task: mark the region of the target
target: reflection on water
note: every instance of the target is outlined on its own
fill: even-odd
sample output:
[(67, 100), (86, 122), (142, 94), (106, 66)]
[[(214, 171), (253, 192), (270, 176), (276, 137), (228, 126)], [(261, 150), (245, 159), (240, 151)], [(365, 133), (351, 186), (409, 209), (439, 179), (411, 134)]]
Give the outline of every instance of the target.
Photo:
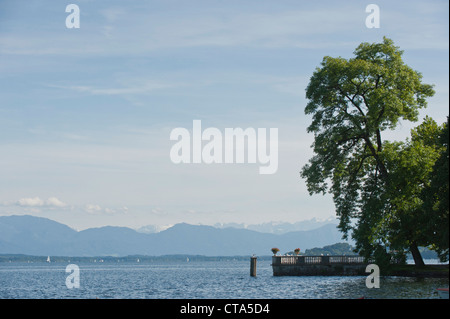
[(318, 299), (336, 299), (375, 298), (391, 299), (398, 298), (438, 298), (436, 287), (448, 287), (448, 279), (392, 277), (380, 277), (380, 288), (368, 289), (365, 284), (366, 276), (348, 277), (339, 276), (327, 277), (316, 276), (306, 277), (273, 277), (269, 261), (258, 261), (257, 277), (249, 277), (249, 261), (197, 261), (192, 262), (136, 263), (104, 264), (80, 263), (80, 288), (68, 289), (65, 284), (68, 275), (65, 271), (66, 264), (61, 263), (43, 264), (6, 263), (0, 265), (0, 298), (118, 298), (133, 299), (137, 298), (166, 299), (200, 299), (204, 298), (221, 299), (239, 299), (250, 298), (273, 299), (283, 298)]

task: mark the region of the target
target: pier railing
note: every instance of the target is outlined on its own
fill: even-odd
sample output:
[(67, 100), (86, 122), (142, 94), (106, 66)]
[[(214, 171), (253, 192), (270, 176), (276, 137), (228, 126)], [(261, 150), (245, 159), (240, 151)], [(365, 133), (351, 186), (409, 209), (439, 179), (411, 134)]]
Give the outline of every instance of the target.
[(364, 257), (358, 256), (335, 255), (333, 256), (272, 256), (272, 265), (298, 265), (319, 264), (323, 265), (338, 264), (366, 264)]

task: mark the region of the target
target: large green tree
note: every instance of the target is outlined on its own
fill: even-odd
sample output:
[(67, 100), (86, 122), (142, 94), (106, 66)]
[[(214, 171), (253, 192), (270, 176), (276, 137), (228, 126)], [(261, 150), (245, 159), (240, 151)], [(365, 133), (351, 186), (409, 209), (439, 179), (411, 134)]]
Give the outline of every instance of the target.
[(422, 190), (421, 197), (423, 203), (422, 208), (425, 213), (426, 218), (426, 222), (424, 226), (424, 231), (427, 237), (431, 239), (431, 248), (437, 252), (442, 261), (448, 261), (449, 255), (449, 117), (444, 125), (437, 142), (441, 151), (430, 175), (430, 180), (429, 185)]
[[(339, 226), (346, 236), (353, 230), (359, 250), (367, 256), (373, 255), (378, 247), (389, 247), (384, 236), (385, 227), (379, 226), (389, 214), (394, 204), (389, 197), (391, 180), (387, 156), (384, 152), (385, 143), (382, 137), (383, 131), (396, 128), (400, 120), (417, 121), (419, 109), (426, 107), (426, 98), (434, 94), (432, 86), (422, 83), (422, 75), (405, 64), (402, 59), (403, 52), (390, 39), (384, 38), (381, 43), (363, 43), (356, 48), (353, 59), (325, 57), (312, 76), (306, 91), (308, 103), (305, 109), (306, 114), (312, 115), (312, 122), (307, 131), (314, 134), (313, 150), (315, 154), (302, 169), (301, 176), (306, 179), (307, 186), (310, 193), (332, 193), (337, 215), (340, 221)], [(415, 259), (418, 252), (417, 241), (411, 239), (409, 248)], [(419, 252), (416, 264), (422, 263)]]
[[(376, 246), (381, 243), (392, 251), (402, 252), (410, 250), (417, 265), (424, 265), (417, 246), (429, 246), (437, 242), (434, 233), (440, 234), (441, 227), (435, 227), (445, 223), (445, 219), (426, 207), (422, 193), (428, 188), (433, 187), (432, 177), (436, 163), (444, 148), (439, 138), (444, 128), (443, 126), (438, 126), (435, 121), (427, 116), (422, 123), (411, 131), (411, 138), (403, 142), (384, 142), (382, 156), (388, 172), (388, 182), (374, 186), (376, 182), (371, 176), (371, 183), (367, 183), (365, 197), (360, 221), (369, 225), (355, 229), (354, 236), (358, 243), (358, 247), (365, 256), (376, 250)], [(371, 198), (371, 192), (377, 192), (380, 196)]]

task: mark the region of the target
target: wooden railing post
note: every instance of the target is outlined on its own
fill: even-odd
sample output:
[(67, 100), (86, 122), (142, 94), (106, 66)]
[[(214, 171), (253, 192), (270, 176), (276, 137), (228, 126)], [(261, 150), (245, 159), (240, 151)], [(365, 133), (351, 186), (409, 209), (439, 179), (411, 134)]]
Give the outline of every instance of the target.
[(256, 272), (257, 258), (256, 256), (252, 256), (250, 262), (250, 276), (255, 277), (256, 277)]

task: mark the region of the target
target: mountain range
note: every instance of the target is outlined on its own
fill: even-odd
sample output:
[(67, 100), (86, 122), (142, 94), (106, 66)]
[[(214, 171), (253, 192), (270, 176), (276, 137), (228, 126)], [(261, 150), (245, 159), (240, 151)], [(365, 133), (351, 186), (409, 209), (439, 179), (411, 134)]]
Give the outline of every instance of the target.
[[(321, 219), (313, 218), (308, 220), (304, 220), (297, 222), (292, 223), (284, 222), (267, 222), (259, 224), (231, 223), (217, 223), (212, 226), (218, 228), (229, 228), (229, 227), (241, 229), (245, 229), (252, 230), (265, 233), (282, 234), (293, 231), (306, 230), (310, 230), (315, 229), (328, 224), (338, 224), (338, 220), (334, 217), (330, 217), (325, 219)], [(174, 225), (167, 225), (163, 226), (159, 225), (146, 225), (136, 229), (136, 231), (143, 233), (156, 233), (165, 230), (169, 228)]]
[(269, 222), (258, 224), (229, 223), (220, 223), (214, 224), (214, 227), (221, 228), (233, 227), (234, 228), (241, 228), (265, 233), (282, 234), (289, 232), (296, 231), (312, 230), (328, 224), (338, 224), (338, 220), (334, 217), (330, 217), (326, 219), (321, 219), (313, 218), (308, 220), (304, 220), (297, 222), (292, 223), (284, 222)]
[(302, 250), (343, 242), (341, 234), (334, 223), (326, 224), (311, 230), (293, 231), (281, 234), (265, 233), (249, 229), (228, 227), (223, 228), (201, 225), (192, 225), (184, 223), (177, 224), (165, 230), (155, 233), (144, 233), (125, 227), (108, 226), (77, 231), (65, 225), (49, 219), (26, 215), (0, 216), (0, 254), (52, 255), (57, 256), (112, 256), (143, 255), (156, 256), (170, 254), (195, 254), (209, 256), (270, 255), (271, 247), (278, 247), (282, 253), (298, 248)]

